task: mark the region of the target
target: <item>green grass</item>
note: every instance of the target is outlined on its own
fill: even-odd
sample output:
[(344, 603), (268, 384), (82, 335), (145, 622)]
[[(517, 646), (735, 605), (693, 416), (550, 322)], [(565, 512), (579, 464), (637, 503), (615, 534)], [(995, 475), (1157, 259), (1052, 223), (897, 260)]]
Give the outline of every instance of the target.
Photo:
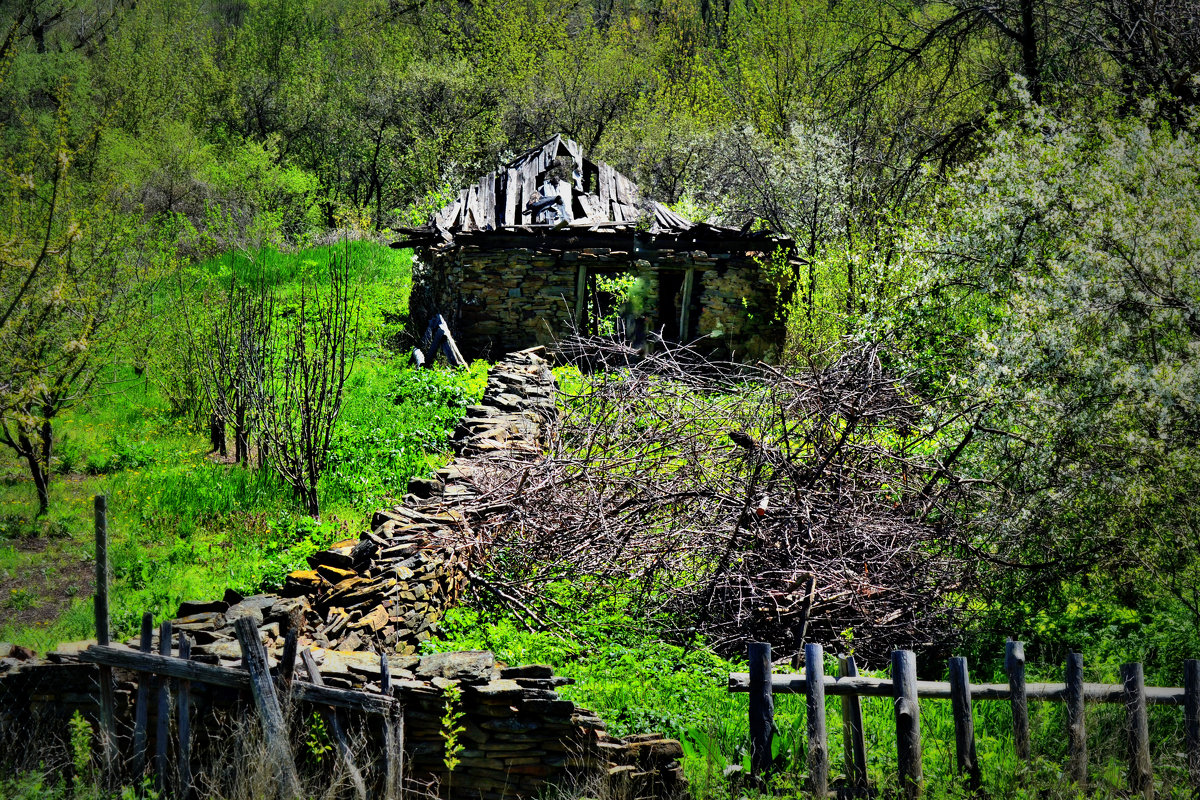
[[(545, 663), (576, 682), (560, 691), (565, 697), (598, 713), (614, 735), (655, 732), (680, 739), (685, 749), (684, 767), (695, 797), (733, 797), (758, 793), (721, 777), (729, 765), (749, 766), (748, 694), (730, 694), (725, 688), (729, 672), (746, 672), (745, 662), (719, 657), (698, 640), (685, 647), (655, 637), (652, 625), (625, 617), (619, 609), (564, 610), (547, 632), (529, 632), (513, 616), (478, 611), (485, 598), (476, 598), (477, 608), (454, 609), (446, 619), (447, 639), (434, 645), (438, 650), (489, 649), (504, 663)], [(1067, 758), (1062, 704), (1030, 703), (1033, 763), (1019, 764), (1013, 751), (1011, 706), (1005, 701), (980, 701), (974, 704), (977, 744), (985, 791), (995, 797), (1072, 796), (1060, 775)], [(1087, 713), (1091, 782), (1099, 797), (1116, 796), (1124, 791), (1124, 708), (1114, 705), (1090, 706)], [(967, 796), (955, 773), (954, 727), (949, 701), (922, 700), (923, 767), (930, 797)], [(767, 794), (800, 797), (806, 777), (805, 697), (780, 695), (775, 697), (775, 750), (779, 771)], [(883, 697), (862, 699), (870, 781), (886, 793), (896, 788), (896, 740), (892, 701)], [(1161, 796), (1183, 795), (1187, 783), (1181, 758), (1182, 736), (1179, 708), (1151, 707), (1151, 736), (1155, 769)], [(845, 776), (840, 699), (827, 698), (826, 713), (833, 781)], [(1029, 680), (1057, 680), (1057, 667), (1029, 666)], [(1002, 674), (973, 674), (975, 682), (1006, 682)], [(1115, 681), (1115, 675), (1089, 670), (1087, 680)], [(836, 660), (827, 655), (826, 672), (836, 675)], [(886, 672), (863, 672), (885, 678)]]
[[(59, 642), (88, 638), (95, 633), (90, 600), (94, 586), (93, 495), (108, 496), (113, 635), (132, 636), (144, 610), (160, 618), (173, 614), (181, 601), (219, 598), (227, 586), (243, 593), (279, 586), (287, 572), (303, 565), (305, 556), (366, 530), (372, 511), (403, 496), (409, 478), (429, 472), (447, 460), (449, 434), (465, 406), (483, 393), (487, 364), (479, 363), (470, 370), (413, 370), (405, 366), (405, 357), (382, 346), (406, 311), (412, 256), (373, 244), (357, 243), (350, 249), (360, 279), (366, 347), (347, 386), (347, 399), (337, 430), (331, 466), (320, 485), (323, 519), (318, 525), (302, 513), (291, 492), (270, 473), (217, 462), (208, 456), (207, 430), (173, 412), (163, 374), (155, 372), (155, 361), (140, 378), (128, 366), (113, 366), (89, 398), (56, 420), (57, 441), (50, 514), (38, 519), (34, 489), (23, 468), (6, 450), (0, 457), (0, 639), (47, 651)], [(319, 269), (336, 246), (287, 255), (265, 250), (252, 256), (285, 291), (294, 289), (301, 273)], [(245, 270), (248, 256), (244, 254), (199, 265), (199, 271)]]

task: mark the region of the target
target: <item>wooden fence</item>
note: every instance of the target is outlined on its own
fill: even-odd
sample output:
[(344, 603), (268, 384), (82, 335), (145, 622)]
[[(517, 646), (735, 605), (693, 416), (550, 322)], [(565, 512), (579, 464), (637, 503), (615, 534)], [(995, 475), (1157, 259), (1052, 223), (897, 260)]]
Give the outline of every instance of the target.
[(1084, 719), (1084, 703), (1114, 703), (1126, 706), (1129, 790), (1150, 800), (1154, 793), (1147, 714), (1148, 704), (1182, 706), (1188, 774), (1195, 794), (1200, 797), (1200, 660), (1186, 660), (1184, 688), (1146, 687), (1140, 662), (1121, 666), (1122, 684), (1083, 683), (1083, 658), (1075, 652), (1068, 656), (1063, 683), (1026, 683), (1023, 643), (1009, 640), (1006, 647), (1007, 684), (970, 684), (966, 658), (949, 658), (949, 682), (917, 681), (915, 655), (906, 649), (892, 653), (891, 680), (858, 676), (853, 656), (839, 658), (839, 675), (825, 676), (822, 646), (811, 643), (805, 647), (805, 671), (801, 674), (771, 674), (771, 645), (757, 642), (749, 645), (749, 672), (729, 675), (729, 692), (750, 692), (749, 715), (752, 774), (763, 777), (770, 768), (774, 694), (803, 694), (807, 696), (806, 729), (811, 792), (815, 798), (827, 797), (830, 773), (824, 697), (841, 696), (848, 794), (869, 795), (860, 697), (889, 697), (894, 699), (899, 781), (905, 797), (915, 798), (924, 790), (918, 698), (950, 699), (954, 718), (957, 768), (973, 791), (980, 787), (980, 770), (976, 752), (972, 700), (999, 700), (1011, 702), (1016, 755), (1024, 761), (1030, 758), (1028, 699), (1066, 703), (1068, 762), (1064, 775), (1083, 790), (1087, 779), (1087, 740)]
[[(261, 721), (266, 749), (276, 769), (282, 797), (303, 797), (280, 697), (315, 705), (322, 712), (358, 800), (367, 800), (367, 786), (355, 762), (341, 714), (345, 710), (382, 717), (384, 733), (383, 762), (383, 800), (400, 800), (403, 780), (404, 715), (394, 694), (387, 656), (380, 654), (381, 693), (341, 689), (326, 686), (310, 651), (297, 652), (296, 631), (287, 633), (276, 676), (271, 675), (267, 654), (254, 621), (248, 617), (237, 618), (234, 627), (243, 658), (241, 670), (190, 661), (191, 641), (180, 633), (177, 654), (173, 654), (172, 623), (163, 621), (159, 631), (159, 653), (152, 653), (153, 618), (149, 611), (143, 615), (139, 650), (111, 644), (109, 634), (106, 498), (95, 497), (96, 570), (95, 618), (98, 642), (80, 653), (79, 660), (99, 666), (100, 721), (99, 740), (105, 785), (110, 789), (118, 787), (126, 766), (118, 755), (118, 734), (115, 720), (113, 668), (127, 669), (138, 673), (129, 775), (137, 785), (151, 765), (159, 796), (186, 800), (194, 794), (191, 758), (191, 686), (195, 682), (249, 692)], [(172, 692), (175, 696), (177, 742), (177, 781), (170, 781), (172, 766), (168, 761)], [(157, 703), (154, 762), (146, 763), (150, 703)], [(305, 666), (309, 683), (294, 678), (297, 655)], [(157, 688), (152, 702), (151, 687)]]

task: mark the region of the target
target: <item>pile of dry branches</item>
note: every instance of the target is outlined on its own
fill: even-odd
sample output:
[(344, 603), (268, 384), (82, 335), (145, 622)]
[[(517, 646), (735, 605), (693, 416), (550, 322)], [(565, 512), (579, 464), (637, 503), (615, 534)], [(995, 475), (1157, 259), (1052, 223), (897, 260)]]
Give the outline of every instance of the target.
[(473, 528), (490, 560), (478, 578), (494, 597), (534, 624), (545, 624), (566, 583), (575, 594), (570, 602), (587, 604), (601, 597), (619, 595), (636, 616), (664, 621), (681, 638), (698, 631), (722, 651), (739, 651), (748, 639), (770, 640), (785, 654), (807, 639), (879, 664), (893, 648), (946, 644), (957, 616), (948, 598), (962, 591), (961, 568), (945, 554), (948, 530), (932, 488), (941, 476), (936, 463), (918, 454), (934, 450), (921, 425), (922, 413), (897, 379), (885, 374), (875, 347), (857, 347), (829, 366), (790, 370), (707, 361), (691, 349), (658, 342), (649, 356), (604, 340), (572, 339), (561, 352), (581, 369), (581, 381), (564, 381), (560, 418), (550, 425), (549, 455), (537, 462), (497, 461), (474, 478), (483, 504), (492, 508)]

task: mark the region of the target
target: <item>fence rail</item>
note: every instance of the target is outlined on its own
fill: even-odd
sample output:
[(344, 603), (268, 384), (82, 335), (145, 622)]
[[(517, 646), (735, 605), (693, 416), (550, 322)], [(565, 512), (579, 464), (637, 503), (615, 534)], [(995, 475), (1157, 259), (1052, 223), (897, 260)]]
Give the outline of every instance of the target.
[(910, 650), (892, 653), (892, 679), (859, 676), (852, 656), (839, 658), (839, 676), (825, 675), (821, 645), (805, 646), (805, 671), (798, 674), (771, 674), (771, 645), (764, 643), (749, 644), (750, 672), (729, 674), (728, 691), (750, 693), (750, 740), (752, 773), (760, 778), (770, 770), (774, 694), (801, 694), (808, 697), (807, 749), (810, 789), (815, 797), (824, 798), (829, 784), (829, 761), (823, 710), (825, 696), (841, 697), (848, 795), (869, 795), (860, 697), (887, 697), (895, 700), (899, 782), (903, 796), (914, 799), (923, 792), (919, 698), (952, 700), (957, 768), (972, 790), (980, 788), (980, 772), (976, 752), (972, 704), (974, 700), (1006, 701), (1012, 705), (1014, 746), (1019, 760), (1030, 760), (1028, 699), (1067, 703), (1068, 764), (1063, 774), (1082, 789), (1086, 787), (1086, 735), (1083, 712), (1085, 702), (1125, 705), (1129, 789), (1147, 800), (1154, 796), (1147, 716), (1148, 705), (1182, 706), (1188, 776), (1196, 796), (1200, 797), (1200, 660), (1184, 661), (1184, 687), (1145, 687), (1141, 663), (1122, 665), (1122, 684), (1083, 683), (1081, 655), (1068, 656), (1063, 683), (1026, 683), (1023, 643), (1010, 641), (1006, 645), (1007, 684), (970, 684), (966, 658), (956, 657), (948, 660), (949, 682), (915, 680), (915, 656)]
[[(824, 695), (831, 696), (894, 697), (894, 685), (891, 679), (867, 677), (848, 677), (822, 675)], [(1121, 704), (1125, 703), (1125, 688), (1120, 684), (1082, 683), (1082, 697), (1086, 702)], [(1053, 702), (1066, 702), (1071, 689), (1066, 683), (1030, 683), (1025, 686), (1026, 699)], [(802, 671), (794, 674), (771, 674), (771, 686), (773, 694), (808, 694), (808, 686), (806, 674)], [(1187, 695), (1184, 687), (1145, 687), (1146, 700), (1149, 705), (1185, 705)], [(969, 684), (969, 689), (972, 700), (1009, 700), (1012, 694), (1008, 684)], [(953, 699), (953, 686), (950, 682), (916, 681), (917, 697), (935, 699)], [(750, 673), (730, 673), (728, 680), (728, 690), (732, 693), (745, 693), (751, 691)]]
[[(182, 632), (178, 637), (178, 656), (173, 655), (172, 623), (163, 621), (159, 635), (159, 654), (151, 653), (153, 616), (147, 612), (143, 616), (139, 650), (109, 643), (107, 504), (103, 496), (95, 497), (97, 582), (94, 604), (97, 643), (80, 652), (79, 660), (98, 666), (101, 713), (100, 736), (105, 787), (112, 789), (121, 783), (122, 766), (116, 752), (117, 733), (113, 710), (113, 668), (131, 670), (138, 674), (133, 737), (132, 778), (140, 782), (147, 764), (148, 717), (151, 704), (157, 702), (157, 724), (153, 765), (158, 796), (189, 800), (196, 794), (191, 761), (191, 687), (194, 682), (235, 689), (251, 694), (284, 797), (302, 797), (297, 769), (291, 753), (280, 699), (284, 696), (324, 708), (339, 744), (339, 757), (354, 780), (356, 800), (367, 800), (367, 790), (344, 734), (340, 714), (345, 710), (382, 717), (385, 745), (381, 753), (386, 779), (382, 800), (397, 800), (402, 796), (404, 753), (404, 713), (398, 695), (432, 694), (432, 690), (419, 683), (392, 679), (386, 654), (380, 654), (381, 693), (326, 687), (309, 651), (298, 653), (297, 632), (289, 630), (276, 676), (272, 674), (258, 628), (249, 617), (240, 617), (234, 625), (242, 656), (241, 670), (191, 661), (191, 641)], [(176, 699), (178, 759), (176, 781), (169, 781), (168, 745), (172, 689)], [(311, 683), (293, 679), (297, 655), (304, 659)], [(149, 696), (152, 684), (158, 688), (156, 701)]]

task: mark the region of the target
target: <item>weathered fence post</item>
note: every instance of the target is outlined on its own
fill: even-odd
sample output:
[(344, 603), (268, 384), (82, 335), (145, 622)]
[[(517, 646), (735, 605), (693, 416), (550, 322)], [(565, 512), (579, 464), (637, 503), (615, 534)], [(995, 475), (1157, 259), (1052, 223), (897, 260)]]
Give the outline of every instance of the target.
[(829, 760), (825, 706), (823, 647), (819, 644), (805, 644), (805, 678), (807, 690), (806, 724), (808, 740), (808, 762), (813, 796), (822, 800), (828, 794)]
[[(861, 701), (858, 695), (844, 695), (841, 699), (843, 730), (844, 757), (851, 794), (865, 796), (868, 789), (865, 746)], [(857, 677), (858, 673), (854, 656), (839, 657), (839, 677)]]
[[(336, 709), (323, 710), (323, 715), (326, 719), (343, 763), (354, 786), (358, 800), (366, 800), (367, 793), (364, 779), (354, 760), (353, 753), (348, 739), (343, 728), (340, 716)], [(306, 648), (301, 654), (301, 658), (311, 681), (314, 685), (323, 686), (324, 682), (310, 650)]]
[(949, 681), (951, 689), (952, 713), (954, 718), (957, 766), (959, 774), (967, 777), (970, 789), (975, 792), (980, 786), (980, 769), (977, 756), (968, 665), (966, 657), (951, 657), (949, 661)]
[[(170, 679), (164, 676), (158, 678), (155, 770), (156, 769), (156, 785), (160, 796), (166, 796), (169, 787), (168, 772), (168, 747), (170, 716)], [(160, 628), (159, 654), (165, 656), (172, 656), (172, 624), (168, 621), (163, 621)]]
[(1025, 656), (1022, 642), (1010, 639), (1006, 642), (1005, 665), (1009, 683), (1014, 732), (1014, 745), (1017, 757), (1024, 761), (1030, 760), (1030, 737), (1025, 675)]
[(286, 725), (272, 679), (269, 673), (268, 661), (256, 625), (250, 617), (244, 615), (235, 622), (235, 632), (241, 646), (243, 664), (249, 674), (252, 696), (261, 717), (264, 736), (270, 756), (276, 765), (282, 786), (281, 793), (287, 798), (300, 797), (302, 793), (299, 779), (288, 741)]
[(892, 675), (894, 694), (899, 774), (901, 793), (908, 798), (918, 798), (923, 790), (923, 778), (921, 758), (921, 743), (918, 699), (917, 694), (915, 657), (912, 651), (900, 650), (892, 652)]
[[(384, 715), (384, 741), (385, 779), (384, 800), (400, 800), (402, 794), (404, 757), (403, 751), (404, 729), (404, 719), (398, 703), (394, 703), (392, 708)], [(393, 697), (390, 669), (386, 653), (380, 652), (381, 692), (389, 697)]]
[(1127, 727), (1129, 751), (1129, 785), (1131, 790), (1142, 795), (1147, 800), (1152, 800), (1154, 793), (1149, 744), (1147, 705), (1142, 664), (1138, 663), (1129, 663), (1121, 666), (1121, 675), (1127, 715)]
[[(190, 734), (190, 680), (178, 679), (176, 685), (176, 701), (178, 736), (179, 741), (178, 760), (179, 786), (178, 797), (182, 800), (188, 800), (192, 790)], [(185, 634), (181, 633), (178, 640), (178, 657), (189, 661), (191, 653), (191, 641)]]
[[(138, 685), (135, 712), (135, 722), (133, 738), (133, 771), (132, 776), (136, 787), (140, 788), (146, 768), (149, 694), (152, 677), (150, 673), (140, 672), (138, 676)], [(142, 618), (139, 647), (141, 652), (146, 653), (151, 652), (152, 641), (153, 615), (149, 612), (145, 612)]]
[(278, 682), (281, 693), (289, 693), (294, 676), (295, 662), (297, 657), (298, 643), (298, 633), (294, 628), (287, 631), (278, 670)]
[(1190, 659), (1185, 661), (1184, 670), (1184, 686), (1185, 690), (1184, 721), (1188, 769), (1193, 789), (1196, 794), (1200, 796), (1200, 660)]
[(754, 776), (763, 777), (769, 772), (772, 761), (771, 746), (774, 728), (773, 713), (773, 701), (771, 681), (771, 647), (769, 643), (759, 642), (751, 642), (748, 648), (750, 693), (749, 702), (749, 716), (751, 759), (751, 771)]
[[(105, 495), (95, 495), (94, 501), (95, 543), (95, 582), (94, 609), (97, 644), (107, 647), (110, 643), (108, 592), (109, 586), (107, 535), (107, 501)], [(117, 782), (116, 770), (117, 752), (114, 693), (112, 667), (100, 665), (98, 671), (100, 702), (100, 738), (105, 783), (108, 788), (114, 788)]]
[(1087, 753), (1083, 683), (1083, 662), (1082, 655), (1078, 653), (1070, 653), (1067, 657), (1064, 680), (1069, 760), (1067, 774), (1082, 792), (1086, 787), (1087, 779)]

